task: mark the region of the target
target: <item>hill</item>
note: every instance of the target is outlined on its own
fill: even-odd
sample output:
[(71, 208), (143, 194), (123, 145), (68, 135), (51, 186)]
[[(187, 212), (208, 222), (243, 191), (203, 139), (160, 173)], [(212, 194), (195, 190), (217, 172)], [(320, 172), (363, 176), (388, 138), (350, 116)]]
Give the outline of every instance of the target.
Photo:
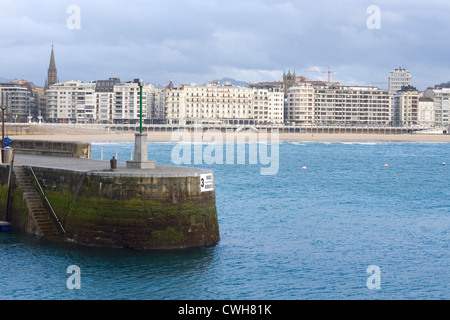
[(221, 84), (228, 82), (235, 86), (239, 86), (244, 87), (246, 86), (248, 82), (241, 81), (230, 78), (223, 78), (219, 80), (212, 80), (219, 82)]
[(450, 88), (450, 81), (446, 83), (442, 83), (440, 84), (435, 86), (435, 88)]

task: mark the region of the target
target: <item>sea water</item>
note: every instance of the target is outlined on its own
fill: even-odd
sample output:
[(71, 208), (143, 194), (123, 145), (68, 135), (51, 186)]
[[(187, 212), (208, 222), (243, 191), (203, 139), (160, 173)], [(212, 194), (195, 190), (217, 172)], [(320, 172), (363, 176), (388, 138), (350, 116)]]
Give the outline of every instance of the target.
[[(0, 299), (191, 299), (212, 300), (225, 299), (298, 300), (321, 299), (450, 299), (450, 293), (450, 190), (450, 148), (448, 144), (391, 143), (280, 143), (279, 148), (279, 171), (272, 175), (261, 175), (262, 164), (215, 163), (194, 165), (214, 169), (216, 200), (221, 239), (217, 246), (183, 251), (142, 251), (89, 248), (51, 241), (12, 231), (0, 233)], [(120, 161), (131, 160), (133, 143), (103, 143), (91, 145), (93, 158), (109, 160), (113, 155)], [(173, 143), (149, 143), (149, 159), (172, 166)], [(79, 289), (70, 289), (71, 266), (78, 266)], [(371, 265), (377, 267), (378, 273), (372, 273)]]

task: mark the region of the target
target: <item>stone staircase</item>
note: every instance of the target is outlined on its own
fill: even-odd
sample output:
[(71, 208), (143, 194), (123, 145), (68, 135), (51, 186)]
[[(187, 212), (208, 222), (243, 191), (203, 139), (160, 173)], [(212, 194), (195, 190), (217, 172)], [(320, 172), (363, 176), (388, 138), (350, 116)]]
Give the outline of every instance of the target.
[(36, 235), (47, 237), (59, 237), (60, 235), (56, 226), (49, 214), (42, 201), (40, 196), (33, 183), (33, 178), (27, 174), (25, 168), (21, 166), (15, 166), (13, 169), (16, 180), (19, 186), (23, 193), (23, 197), (31, 216), (34, 221), (36, 225)]

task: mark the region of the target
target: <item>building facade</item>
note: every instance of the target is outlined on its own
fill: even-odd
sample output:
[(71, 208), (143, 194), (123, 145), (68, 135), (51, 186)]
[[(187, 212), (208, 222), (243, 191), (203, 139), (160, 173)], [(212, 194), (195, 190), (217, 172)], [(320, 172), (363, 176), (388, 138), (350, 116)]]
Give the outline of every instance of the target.
[(284, 92), (278, 88), (268, 88), (264, 89), (260, 88), (253, 88), (253, 116), (255, 124), (284, 124)]
[(419, 97), (418, 112), (418, 124), (421, 126), (426, 127), (430, 127), (434, 126), (435, 120), (434, 106), (434, 102), (432, 99), (423, 97)]
[(165, 103), (166, 121), (170, 124), (194, 124), (209, 123), (241, 125), (246, 124), (254, 124), (253, 111), (253, 89), (244, 87), (235, 87), (230, 84), (219, 85), (218, 83), (210, 83), (206, 85), (200, 85), (192, 84), (169, 88), (165, 89)]
[[(137, 80), (130, 82), (122, 83), (115, 81), (113, 85), (99, 85), (98, 81), (93, 81), (89, 83), (84, 83), (81, 81), (71, 81), (64, 83), (57, 83), (51, 86), (46, 92), (46, 121), (58, 123), (114, 123), (118, 124), (127, 123), (138, 123), (140, 120), (140, 88)], [(148, 93), (152, 91), (153, 86), (149, 85), (143, 86), (142, 105), (142, 119), (148, 119), (148, 106), (147, 99)]]
[[(128, 82), (114, 85), (115, 101), (113, 119), (113, 123), (139, 123), (140, 119), (140, 93), (139, 80), (137, 78), (132, 82)], [(142, 116), (143, 120), (148, 119), (149, 110), (148, 109), (149, 104), (148, 99), (149, 94), (153, 89), (152, 85), (148, 84), (143, 86), (142, 91)]]
[(164, 90), (155, 88), (153, 86), (148, 89), (147, 94), (147, 116), (148, 122), (154, 124), (158, 124), (165, 123), (165, 94)]
[(285, 118), (286, 122), (290, 124), (303, 125), (313, 125), (315, 122), (314, 114), (315, 112), (314, 90), (313, 86), (309, 83), (305, 82), (306, 83), (301, 83), (289, 89), (288, 92), (285, 104)]
[(9, 122), (27, 122), (28, 118), (31, 114), (33, 110), (32, 93), (25, 85), (21, 83), (16, 83), (11, 82), (7, 83), (0, 83), (0, 102), (2, 106), (6, 106), (5, 116), (5, 120)]
[(314, 86), (314, 124), (319, 125), (338, 125), (361, 126), (388, 126), (391, 121), (391, 97), (388, 91), (371, 86), (365, 87), (336, 85), (336, 84), (318, 84)]
[(390, 94), (394, 95), (397, 91), (401, 90), (403, 86), (410, 86), (412, 83), (412, 79), (410, 71), (409, 71), (405, 69), (400, 66), (400, 67), (390, 72), (390, 74), (388, 78), (388, 90)]
[(439, 127), (442, 126), (450, 126), (450, 88), (437, 88), (433, 89), (429, 88), (424, 93), (424, 97), (430, 99), (434, 101), (435, 125)]
[(397, 127), (410, 126), (414, 126), (418, 125), (419, 94), (418, 90), (411, 86), (404, 86), (393, 95), (392, 112), (392, 125)]
[(84, 83), (81, 81), (71, 81), (64, 83), (54, 83), (46, 92), (46, 114), (45, 121), (55, 123), (94, 123), (96, 118), (95, 95), (95, 83)]

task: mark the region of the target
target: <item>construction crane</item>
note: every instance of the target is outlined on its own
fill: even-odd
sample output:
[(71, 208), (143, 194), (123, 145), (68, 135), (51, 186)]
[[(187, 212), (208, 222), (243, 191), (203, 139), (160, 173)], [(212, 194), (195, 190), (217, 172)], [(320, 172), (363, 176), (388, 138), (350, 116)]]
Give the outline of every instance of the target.
[(328, 73), (328, 82), (331, 82), (331, 74), (334, 74), (338, 73), (336, 71), (332, 71), (331, 72), (330, 67), (328, 67), (328, 71), (318, 70), (307, 70), (303, 72), (311, 72), (324, 73)]

